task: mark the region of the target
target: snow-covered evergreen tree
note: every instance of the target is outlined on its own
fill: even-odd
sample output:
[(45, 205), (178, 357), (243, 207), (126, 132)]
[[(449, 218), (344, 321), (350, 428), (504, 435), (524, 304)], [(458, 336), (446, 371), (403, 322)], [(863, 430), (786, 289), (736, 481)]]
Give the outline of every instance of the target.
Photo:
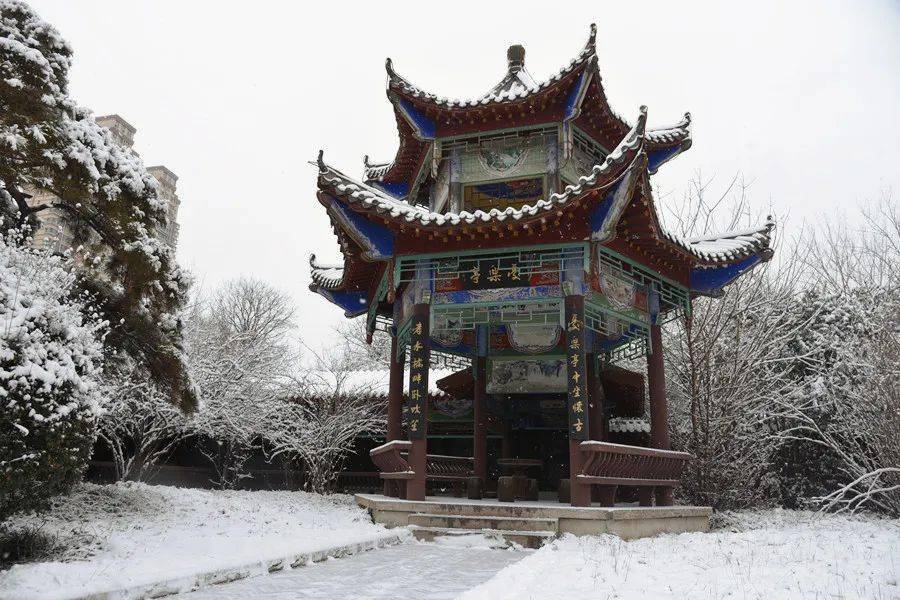
[(40, 508), (53, 494), (61, 492), (77, 481), (87, 464), (95, 434), (96, 422), (100, 409), (97, 379), (102, 361), (102, 337), (105, 327), (83, 294), (79, 295), (71, 260), (10, 242), (8, 236), (0, 236), (0, 520), (18, 510)]
[[(179, 312), (185, 300), (189, 281), (175, 261), (172, 253), (154, 234), (165, 225), (167, 204), (157, 193), (157, 185), (135, 153), (114, 143), (109, 132), (96, 124), (90, 112), (68, 97), (68, 73), (72, 57), (72, 50), (53, 27), (40, 19), (28, 5), (17, 0), (0, 0), (0, 213), (19, 226), (33, 222), (49, 209), (65, 212), (76, 224), (77, 243), (84, 245), (80, 262), (89, 275), (81, 281), (92, 291), (111, 324), (107, 342), (143, 363), (153, 377), (169, 387), (173, 401), (191, 409), (197, 401), (183, 358)], [(55, 199), (45, 203), (31, 203), (28, 189), (49, 191)]]

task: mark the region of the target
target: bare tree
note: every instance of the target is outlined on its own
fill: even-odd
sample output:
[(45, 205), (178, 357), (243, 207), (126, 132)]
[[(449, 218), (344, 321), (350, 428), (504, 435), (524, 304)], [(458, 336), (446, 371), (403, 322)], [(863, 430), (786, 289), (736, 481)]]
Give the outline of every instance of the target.
[(254, 449), (258, 448), (272, 408), (293, 387), (298, 355), (289, 338), (293, 325), (293, 309), (287, 296), (263, 283), (246, 278), (224, 285), (207, 303), (197, 302), (189, 317), (187, 328), (188, 350), (192, 373), (202, 393), (203, 406), (191, 423), (191, 429), (200, 439), (199, 448), (215, 469), (214, 483), (221, 488), (234, 488), (248, 475), (247, 463)]
[(270, 414), (266, 437), (270, 460), (279, 459), (300, 462), (304, 473), (304, 485), (309, 491), (324, 493), (331, 489), (347, 458), (354, 448), (355, 440), (363, 434), (382, 431), (385, 426), (386, 408), (384, 400), (372, 392), (373, 388), (384, 382), (375, 381), (373, 374), (358, 371), (359, 367), (367, 365), (365, 355), (361, 356), (358, 347), (349, 343), (327, 352), (312, 352), (313, 364), (298, 384), (296, 392), (273, 406), (277, 409)]
[[(749, 506), (772, 500), (779, 493), (770, 460), (775, 443), (769, 437), (772, 400), (787, 393), (792, 384), (787, 375), (779, 375), (786, 348), (801, 324), (790, 319), (794, 298), (798, 295), (796, 258), (801, 248), (795, 243), (788, 248), (778, 246), (781, 261), (761, 266), (728, 286), (722, 298), (698, 298), (693, 301), (692, 313), (669, 323), (664, 336), (673, 443), (696, 456), (684, 474), (682, 491), (691, 501), (721, 507)], [(710, 179), (705, 180), (698, 174), (680, 203), (674, 203), (667, 218), (684, 238), (755, 225), (762, 217), (752, 212), (748, 199), (748, 185), (737, 176), (727, 183), (722, 193), (712, 196)]]
[(169, 402), (168, 395), (157, 386), (144, 371), (129, 361), (124, 361), (122, 365), (106, 372), (102, 387), (106, 408), (98, 423), (98, 435), (112, 452), (116, 478), (120, 480), (131, 479), (145, 482), (157, 472), (159, 464), (166, 459), (178, 444), (192, 435), (185, 414)]

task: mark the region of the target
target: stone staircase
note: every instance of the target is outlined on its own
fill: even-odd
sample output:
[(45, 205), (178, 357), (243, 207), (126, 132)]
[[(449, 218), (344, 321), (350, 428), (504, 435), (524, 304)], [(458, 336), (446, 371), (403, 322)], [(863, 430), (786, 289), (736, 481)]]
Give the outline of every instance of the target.
[[(430, 541), (439, 536), (459, 536), (477, 534), (496, 540), (502, 545), (516, 544), (528, 548), (538, 548), (545, 542), (556, 537), (558, 529), (558, 518), (536, 518), (511, 515), (507, 516), (463, 514), (416, 513), (409, 516), (410, 528), (417, 539)], [(456, 509), (462, 508), (456, 505)]]

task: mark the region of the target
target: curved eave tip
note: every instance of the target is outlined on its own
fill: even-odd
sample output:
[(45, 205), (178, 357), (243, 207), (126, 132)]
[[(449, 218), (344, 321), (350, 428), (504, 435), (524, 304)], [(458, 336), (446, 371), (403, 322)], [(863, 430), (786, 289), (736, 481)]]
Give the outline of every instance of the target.
[(639, 116), (635, 128), (637, 135), (642, 136), (645, 134), (648, 109), (647, 105), (641, 105), (639, 111)]
[(385, 67), (389, 80), (389, 84), (397, 82), (400, 79), (393, 67), (392, 59), (389, 56), (385, 61)]

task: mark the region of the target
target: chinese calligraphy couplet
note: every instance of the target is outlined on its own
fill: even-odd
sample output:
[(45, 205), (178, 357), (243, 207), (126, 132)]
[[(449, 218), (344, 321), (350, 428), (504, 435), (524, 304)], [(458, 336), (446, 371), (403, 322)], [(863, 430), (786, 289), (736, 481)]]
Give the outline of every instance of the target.
[(427, 426), (429, 361), (430, 357), (429, 336), (429, 322), (427, 305), (422, 305), (426, 310), (415, 310), (412, 319), (410, 333), (410, 360), (409, 393), (406, 415), (406, 422), (409, 440), (424, 439)]
[(589, 397), (588, 379), (586, 374), (585, 343), (584, 296), (567, 296), (565, 300), (565, 317), (568, 405), (569, 423), (569, 439), (582, 441), (589, 439), (588, 413)]

